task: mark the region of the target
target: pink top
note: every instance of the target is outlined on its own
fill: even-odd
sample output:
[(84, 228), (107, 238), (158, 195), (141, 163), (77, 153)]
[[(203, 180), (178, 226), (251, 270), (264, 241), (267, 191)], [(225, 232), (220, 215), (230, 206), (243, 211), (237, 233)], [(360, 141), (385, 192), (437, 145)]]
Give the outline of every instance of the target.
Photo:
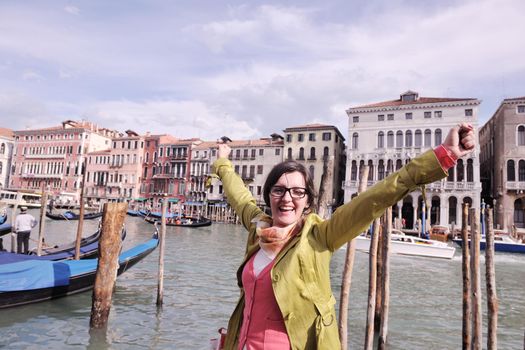
[(243, 321), (239, 336), (239, 350), (245, 349), (249, 350), (270, 349), (279, 350), (290, 349), (291, 346), (289, 340), (282, 315), (274, 295), (271, 278), (271, 270), (274, 264), (274, 260), (264, 268), (256, 278), (254, 271), (254, 262), (256, 254), (254, 254), (245, 265), (242, 275), (242, 281), (245, 294), (245, 304), (243, 314)]

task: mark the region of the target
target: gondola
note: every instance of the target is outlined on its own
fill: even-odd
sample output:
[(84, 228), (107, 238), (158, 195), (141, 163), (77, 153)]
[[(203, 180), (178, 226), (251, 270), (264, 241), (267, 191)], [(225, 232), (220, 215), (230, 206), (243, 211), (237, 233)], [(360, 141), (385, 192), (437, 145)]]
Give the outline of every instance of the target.
[[(0, 265), (0, 309), (48, 300), (82, 292), (93, 288), (97, 269), (98, 259), (55, 261), (44, 261), (27, 256), (27, 260)], [(119, 255), (119, 261), (118, 276), (150, 254), (158, 246), (158, 236), (156, 232), (151, 239), (124, 252)]]
[[(161, 219), (162, 215), (162, 213), (160, 212), (156, 212), (144, 210), (139, 210), (139, 215), (145, 217), (157, 219)], [(178, 214), (174, 213), (167, 213), (166, 216), (168, 218), (174, 218), (178, 216)]]
[(127, 210), (127, 215), (135, 217), (137, 216), (141, 216), (139, 211), (135, 210)]
[[(166, 223), (166, 226), (170, 226), (187, 227), (194, 228), (199, 227), (210, 226), (212, 222), (210, 219), (206, 218), (203, 217), (199, 219), (191, 217), (184, 217), (179, 220), (179, 224), (178, 222), (172, 219), (168, 219)], [(156, 222), (160, 222), (160, 220), (158, 219), (146, 217), (144, 220), (147, 222), (154, 224)]]
[(0, 225), (0, 237), (9, 233), (12, 231), (12, 227), (11, 223), (7, 222), (4, 222), (4, 223)]
[[(46, 216), (51, 219), (54, 220), (78, 220), (80, 217), (80, 215), (75, 213), (71, 211), (66, 211), (66, 212), (55, 214), (49, 213), (51, 212), (46, 212)], [(102, 216), (104, 212), (96, 212), (92, 213), (85, 213), (84, 216), (84, 220), (86, 220), (98, 218)]]
[[(76, 241), (64, 245), (54, 246), (56, 247), (43, 248), (40, 256), (45, 260), (55, 260), (53, 261), (62, 260), (75, 259)], [(98, 253), (100, 234), (100, 229), (92, 235), (81, 239), (80, 248), (80, 259), (86, 259), (95, 257)], [(28, 255), (37, 256), (37, 250), (33, 248)], [(121, 233), (121, 239), (124, 240), (126, 236), (126, 231), (124, 228)]]

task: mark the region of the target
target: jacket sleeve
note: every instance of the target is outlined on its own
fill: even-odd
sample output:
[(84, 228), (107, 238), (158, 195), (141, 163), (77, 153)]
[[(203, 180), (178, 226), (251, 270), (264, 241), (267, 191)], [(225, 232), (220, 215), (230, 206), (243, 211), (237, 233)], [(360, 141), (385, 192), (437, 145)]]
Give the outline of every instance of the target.
[(228, 159), (222, 158), (214, 162), (212, 168), (212, 172), (218, 176), (223, 185), (227, 201), (240, 218), (243, 225), (247, 230), (250, 230), (251, 220), (263, 212), (261, 209), (257, 207), (255, 200), (250, 192), (246, 187), (239, 175), (235, 173), (231, 163)]
[(434, 152), (430, 150), (415, 158), (397, 172), (393, 173), (383, 180), (351, 200), (350, 202), (337, 209), (332, 218), (323, 222), (318, 225), (318, 240), (329, 249), (334, 251), (367, 229), (374, 219), (382, 215), (387, 208), (393, 205), (403, 198), (410, 192), (424, 185), (441, 179), (447, 175), (441, 166)]

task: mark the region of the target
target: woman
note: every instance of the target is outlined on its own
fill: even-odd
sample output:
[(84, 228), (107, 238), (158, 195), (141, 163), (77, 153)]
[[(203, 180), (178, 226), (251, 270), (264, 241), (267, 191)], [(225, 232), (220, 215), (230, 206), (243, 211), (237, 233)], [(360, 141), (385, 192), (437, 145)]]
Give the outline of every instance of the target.
[(227, 158), (231, 150), (226, 144), (219, 144), (218, 158), (212, 169), (221, 180), (229, 203), (241, 219), (243, 225), (249, 232), (245, 257), (237, 273), (238, 283), (241, 290), (241, 297), (229, 321), (225, 349), (340, 349), (335, 310), (335, 299), (331, 291), (329, 267), (331, 257), (336, 250), (366, 229), (374, 219), (382, 215), (385, 209), (393, 205), (412, 191), (447, 176), (447, 170), (454, 165), (456, 160), (472, 151), (475, 147), (474, 129), (468, 124), (463, 123), (451, 129), (442, 145), (419, 156), (405, 166), (337, 210), (329, 220), (323, 220), (315, 214), (310, 213), (315, 197), (312, 180), (304, 166), (295, 162), (284, 162), (275, 166), (268, 176), (263, 191), (265, 202), (271, 209), (271, 217), (262, 212)]

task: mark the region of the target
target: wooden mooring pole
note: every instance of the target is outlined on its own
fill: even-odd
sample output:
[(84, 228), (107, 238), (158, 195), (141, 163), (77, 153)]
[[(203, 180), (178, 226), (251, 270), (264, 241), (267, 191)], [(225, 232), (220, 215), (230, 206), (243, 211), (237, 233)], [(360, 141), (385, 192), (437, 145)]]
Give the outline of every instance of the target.
[(162, 202), (162, 208), (161, 227), (159, 241), (159, 260), (158, 283), (157, 298), (156, 303), (157, 307), (161, 307), (163, 303), (163, 287), (164, 265), (164, 254), (165, 246), (166, 224), (166, 216), (167, 202), (167, 198), (164, 198)]
[(366, 326), (365, 343), (364, 350), (373, 350), (374, 330), (374, 321), (376, 301), (377, 279), (377, 256), (380, 228), (380, 219), (378, 218), (374, 220), (373, 229), (373, 233), (371, 239), (369, 251), (369, 278), (368, 301), (367, 317)]
[(487, 293), (488, 313), (488, 329), (487, 350), (497, 350), (497, 336), (498, 314), (499, 304), (496, 291), (495, 266), (494, 265), (494, 253), (495, 249), (494, 244), (493, 213), (493, 209), (489, 207), (486, 211), (486, 239), (485, 254), (486, 276)]
[(92, 305), (90, 323), (90, 327), (94, 329), (100, 329), (106, 327), (111, 305), (112, 295), (119, 265), (118, 262), (119, 253), (121, 248), (121, 232), (126, 214), (127, 208), (127, 203), (106, 203), (104, 207), (101, 232), (101, 236), (99, 244), (99, 257), (92, 298)]
[(75, 248), (75, 260), (80, 260), (80, 249), (82, 236), (83, 232), (84, 212), (84, 189), (87, 170), (86, 172), (86, 159), (83, 163), (82, 168), (83, 173), (82, 180), (80, 187), (80, 194), (79, 203), (80, 201), (79, 217), (77, 229)]
[(472, 349), (475, 350), (482, 350), (482, 308), (481, 285), (481, 278), (479, 260), (480, 262), (480, 214), (477, 208), (470, 208), (471, 238), (471, 270), (472, 276), (471, 281), (472, 285), (471, 289), (472, 301), (472, 320), (473, 326)]
[(382, 259), (383, 264), (382, 267), (382, 283), (381, 287), (382, 291), (382, 307), (381, 324), (379, 332), (378, 349), (382, 350), (386, 349), (388, 330), (389, 301), (390, 293), (389, 283), (390, 279), (389, 253), (390, 249), (390, 239), (392, 231), (392, 208), (388, 207), (386, 214), (386, 224), (387, 228), (384, 233), (382, 251), (383, 254)]
[[(352, 274), (355, 254), (356, 247), (355, 246), (355, 242), (352, 240), (347, 243), (347, 248), (343, 273), (340, 296), (339, 319), (339, 335), (341, 343), (341, 349), (346, 350), (348, 347), (348, 334), (347, 327), (348, 311), (349, 293), (351, 285)], [(358, 193), (361, 193), (365, 191), (367, 187), (367, 182), (369, 169), (368, 165), (361, 168), (361, 172), (359, 178), (359, 182)]]
[(47, 197), (48, 195), (44, 188), (43, 189), (41, 199), (40, 217), (39, 220), (39, 232), (37, 246), (37, 255), (40, 256), (42, 252), (43, 243), (44, 239), (45, 221), (45, 216)]
[(12, 253), (16, 252), (17, 237), (15, 224), (16, 218), (16, 214), (18, 207), (18, 200), (14, 205), (12, 210), (11, 221), (12, 228), (11, 229), (11, 251)]
[(462, 334), (462, 350), (470, 350), (472, 338), (471, 317), (472, 304), (471, 303), (471, 281), (470, 259), (468, 234), (469, 204), (467, 203), (463, 203), (462, 214), (462, 228), (461, 232), (462, 240), (462, 260), (463, 282), (463, 311)]

